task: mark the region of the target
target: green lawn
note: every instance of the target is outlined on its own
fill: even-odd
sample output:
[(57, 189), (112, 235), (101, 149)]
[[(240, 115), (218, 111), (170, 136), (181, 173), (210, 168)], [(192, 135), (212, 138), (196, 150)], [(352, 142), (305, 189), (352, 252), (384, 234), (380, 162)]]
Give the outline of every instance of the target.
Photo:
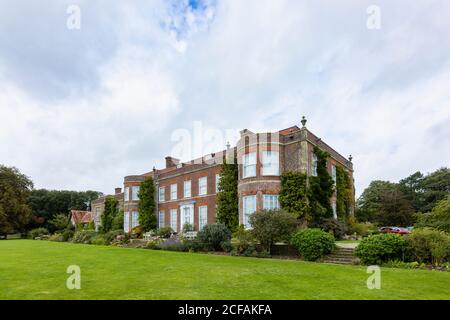
[[(343, 266), (287, 260), (264, 259), (146, 250), (26, 240), (0, 240), (0, 299), (450, 299), (450, 273), (420, 270), (382, 269), (382, 289), (369, 290), (366, 286), (367, 275), (365, 267), (353, 266)], [(70, 265), (78, 265), (81, 269), (81, 290), (67, 290), (66, 285), (66, 268)]]

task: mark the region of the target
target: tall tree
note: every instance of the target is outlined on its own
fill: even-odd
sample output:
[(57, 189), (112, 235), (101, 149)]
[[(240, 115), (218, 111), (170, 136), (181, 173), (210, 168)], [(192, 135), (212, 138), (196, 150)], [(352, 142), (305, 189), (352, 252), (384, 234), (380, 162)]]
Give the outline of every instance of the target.
[(403, 192), (402, 192), (397, 184), (386, 181), (372, 181), (368, 188), (367, 187), (359, 198), (357, 203), (358, 211), (358, 220), (363, 221), (371, 221), (383, 225), (404, 226), (408, 226), (412, 224), (414, 220), (414, 215), (415, 211), (410, 202)]
[(427, 212), (432, 210), (440, 200), (445, 199), (450, 193), (450, 168), (443, 167), (425, 176), (421, 182), (420, 186), (423, 192), (423, 205), (417, 210), (423, 212)]
[(23, 231), (26, 224), (29, 220), (31, 215), (31, 211), (26, 202), (27, 197), (33, 187), (33, 184), (31, 180), (17, 169), (13, 167), (7, 167), (0, 164), (0, 234), (5, 235), (9, 233)]
[(138, 204), (139, 214), (139, 225), (146, 231), (156, 229), (157, 225), (155, 197), (155, 190), (154, 181), (152, 177), (148, 177), (141, 183), (138, 195), (139, 200)]
[(114, 196), (107, 196), (105, 199), (105, 208), (101, 216), (101, 229), (103, 232), (107, 232), (112, 230), (113, 222), (115, 218), (118, 214), (119, 212), (118, 207), (118, 203), (117, 198), (116, 200)]
[(234, 159), (233, 163), (226, 163), (225, 160), (221, 167), (219, 186), (219, 191), (217, 195), (217, 221), (225, 225), (230, 230), (234, 232), (239, 225), (239, 209), (238, 186), (238, 166)]
[(429, 213), (418, 214), (418, 220), (416, 226), (419, 227), (430, 227), (445, 231), (450, 233), (450, 193), (447, 197), (439, 201), (433, 209)]

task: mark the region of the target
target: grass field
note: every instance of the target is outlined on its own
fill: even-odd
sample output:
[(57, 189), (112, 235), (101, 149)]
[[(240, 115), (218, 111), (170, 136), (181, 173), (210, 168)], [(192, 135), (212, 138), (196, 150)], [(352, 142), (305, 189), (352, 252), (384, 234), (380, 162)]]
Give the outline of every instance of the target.
[[(367, 277), (366, 268), (357, 266), (343, 266), (287, 260), (264, 259), (222, 256), (209, 254), (199, 254), (110, 247), (26, 240), (0, 240), (0, 299), (450, 299), (450, 273), (422, 270), (382, 269), (381, 277), (382, 282), (380, 290), (369, 290), (366, 286)], [(69, 265), (78, 265), (81, 269), (81, 290), (66, 289), (66, 270)]]

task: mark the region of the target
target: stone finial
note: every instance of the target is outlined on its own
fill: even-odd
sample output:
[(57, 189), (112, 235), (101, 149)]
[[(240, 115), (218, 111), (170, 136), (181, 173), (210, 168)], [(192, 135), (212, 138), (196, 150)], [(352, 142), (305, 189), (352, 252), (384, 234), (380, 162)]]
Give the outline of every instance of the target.
[(349, 155), (349, 160), (351, 163), (353, 158), (352, 155)]
[(228, 150), (231, 146), (229, 140), (226, 145), (226, 146)]
[(306, 116), (302, 116), (302, 121), (301, 119), (302, 127), (305, 127), (307, 121), (305, 117)]

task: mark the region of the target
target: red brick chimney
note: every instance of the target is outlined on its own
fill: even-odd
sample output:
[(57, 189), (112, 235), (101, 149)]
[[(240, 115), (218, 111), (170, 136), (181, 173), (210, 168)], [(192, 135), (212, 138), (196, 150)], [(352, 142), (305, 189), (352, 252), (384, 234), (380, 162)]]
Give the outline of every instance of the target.
[(116, 188), (115, 189), (115, 193), (116, 195), (121, 193), (122, 192), (122, 188), (118, 187)]
[(166, 158), (165, 156), (166, 164), (166, 168), (168, 168), (176, 166), (179, 164), (180, 160), (172, 157), (171, 156), (167, 156)]

